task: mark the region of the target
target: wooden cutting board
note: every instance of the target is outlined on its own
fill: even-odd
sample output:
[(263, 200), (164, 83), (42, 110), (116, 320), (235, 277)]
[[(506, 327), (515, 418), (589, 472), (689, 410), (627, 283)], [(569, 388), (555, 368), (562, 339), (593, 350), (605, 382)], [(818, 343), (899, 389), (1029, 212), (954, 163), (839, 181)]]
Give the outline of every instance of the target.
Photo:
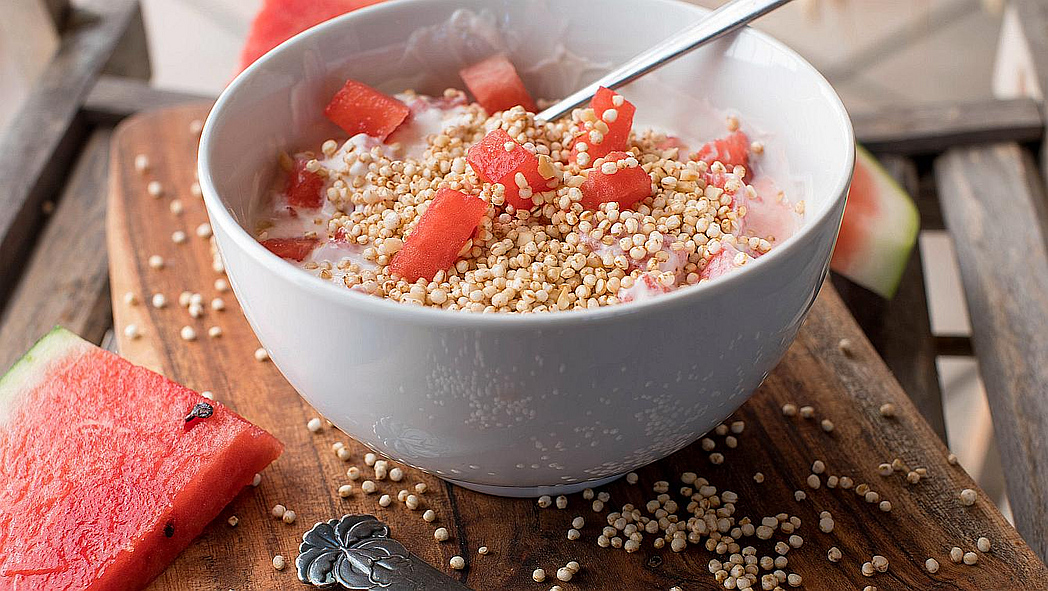
[[(609, 512), (628, 502), (643, 508), (656, 480), (668, 480), (675, 494), (683, 471), (697, 472), (719, 488), (738, 492), (737, 517), (750, 516), (754, 521), (783, 512), (802, 518), (803, 547), (789, 551), (787, 571), (799, 573), (808, 589), (956, 589), (1043, 588), (1048, 571), (982, 492), (970, 508), (957, 502), (960, 490), (977, 487), (962, 468), (947, 463), (947, 450), (923, 421), (827, 283), (801, 332), (780, 365), (734, 418), (746, 422), (735, 449), (726, 448), (724, 437), (714, 437), (724, 464), (713, 465), (698, 443), (640, 471), (637, 486), (621, 480), (605, 488), (612, 498), (600, 515), (579, 494), (570, 496), (567, 509), (539, 508), (535, 501), (490, 497), (455, 487), (410, 468), (403, 482), (379, 481), (380, 495), (426, 482), (423, 505), (439, 515), (432, 525), (397, 501), (387, 508), (378, 506), (379, 494), (364, 495), (356, 482), (348, 499), (335, 494), (351, 465), (373, 474), (363, 463), (365, 448), (329, 426), (314, 435), (305, 426), (314, 413), (271, 364), (254, 359), (258, 345), (231, 292), (217, 293), (209, 241), (195, 233), (206, 217), (202, 200), (192, 192), (198, 138), (191, 125), (206, 116), (206, 104), (145, 113), (122, 123), (113, 138), (107, 227), (114, 314), (121, 354), (196, 389), (214, 391), (215, 398), (280, 438), (287, 445), (283, 456), (264, 472), (260, 487), (246, 489), (151, 587), (158, 590), (298, 588), (292, 566), (280, 573), (270, 563), (277, 553), (293, 562), (302, 533), (315, 522), (351, 512), (372, 513), (392, 525), (393, 535), (419, 556), (476, 589), (547, 589), (556, 582), (551, 574), (572, 559), (583, 569), (564, 589), (722, 589), (706, 568), (714, 553), (695, 545), (680, 553), (654, 549), (649, 534), (635, 554), (595, 544)], [(809, 487), (806, 482), (815, 459), (824, 461), (827, 473), (868, 484), (893, 506), (885, 513), (850, 490)], [(176, 301), (183, 290), (224, 299), (227, 308), (194, 319)], [(928, 472), (918, 485), (907, 485), (903, 473), (879, 476), (878, 465), (896, 458)], [(951, 563), (947, 553), (954, 545), (973, 552), (980, 535), (992, 540), (993, 551), (979, 555), (976, 566)], [(889, 559), (889, 572), (866, 578), (859, 567), (877, 553)], [(813, 406), (816, 418), (785, 417), (781, 409), (785, 403)], [(269, 516), (278, 502), (297, 512), (298, 520), (290, 526)], [(786, 537), (779, 532), (770, 542), (745, 537), (743, 543), (757, 546), (758, 556), (773, 555), (773, 541)], [(576, 515), (585, 519), (581, 540), (569, 541), (565, 535)], [(818, 530), (820, 511), (831, 511), (836, 527), (828, 535)], [(331, 449), (335, 441), (344, 441), (352, 452), (350, 461), (340, 461)], [(467, 569), (454, 572), (447, 564), (454, 554), (466, 558)], [(148, 303), (153, 293), (164, 293), (169, 304), (157, 310)], [(532, 570), (542, 567), (551, 575), (543, 585), (531, 581)], [(438, 544), (431, 534), (436, 527), (447, 527), (451, 540)], [(195, 342), (180, 339), (180, 328), (189, 325), (198, 333)], [(144, 174), (136, 170), (135, 157), (146, 154), (151, 166)], [(897, 409), (895, 418), (882, 417), (878, 408), (890, 401)], [(844, 558), (835, 564), (826, 558), (831, 545), (840, 548)], [(164, 193), (156, 198), (146, 191), (149, 181), (160, 182)], [(164, 268), (155, 270), (147, 263), (152, 254), (164, 257)], [(933, 576), (923, 566), (930, 556), (942, 566)], [(142, 335), (132, 340), (123, 330), (133, 322)], [(128, 306), (123, 297), (130, 291), (143, 303)], [(181, 215), (172, 214), (171, 203), (177, 199), (184, 205)], [(171, 235), (181, 229), (188, 239), (177, 245)], [(832, 433), (820, 428), (822, 418), (834, 422)], [(221, 327), (221, 337), (206, 336), (211, 326)], [(796, 490), (806, 491), (806, 500), (795, 501)], [(482, 544), (492, 551), (483, 557), (476, 552)], [(226, 522), (234, 514), (240, 519), (236, 528)]]

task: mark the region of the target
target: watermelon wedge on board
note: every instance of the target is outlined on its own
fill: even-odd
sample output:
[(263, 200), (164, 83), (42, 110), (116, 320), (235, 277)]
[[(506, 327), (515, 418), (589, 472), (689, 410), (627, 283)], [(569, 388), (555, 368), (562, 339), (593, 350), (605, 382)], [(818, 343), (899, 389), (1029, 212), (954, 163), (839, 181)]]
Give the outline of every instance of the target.
[(267, 52), (291, 37), (313, 26), (354, 10), (378, 3), (383, 0), (265, 0), (261, 9), (253, 21), (240, 57), (240, 72)]
[(919, 216), (911, 197), (889, 174), (869, 152), (857, 145), (855, 169), (840, 232), (831, 261), (831, 269), (887, 299), (894, 295), (917, 238), (919, 229)]
[[(253, 478), (279, 455), (283, 447), (275, 438), (225, 408), (157, 374), (88, 343), (65, 329), (56, 328), (42, 339), (0, 379), (0, 589), (80, 590), (99, 591), (141, 589), (157, 576)], [(212, 416), (185, 421), (186, 417), (199, 402), (212, 405)]]

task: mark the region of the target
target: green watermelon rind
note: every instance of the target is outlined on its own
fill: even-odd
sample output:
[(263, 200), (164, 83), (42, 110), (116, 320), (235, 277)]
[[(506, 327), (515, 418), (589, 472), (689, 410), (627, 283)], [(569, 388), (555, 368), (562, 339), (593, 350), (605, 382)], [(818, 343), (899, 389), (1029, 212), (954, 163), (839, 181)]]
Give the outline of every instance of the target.
[(21, 393), (31, 390), (32, 386), (46, 378), (46, 366), (51, 362), (62, 357), (72, 349), (81, 347), (89, 344), (74, 333), (60, 326), (56, 326), (39, 340), (4, 374), (0, 378), (0, 425), (4, 424), (14, 409), (15, 404)]
[(881, 217), (888, 222), (871, 234), (866, 244), (868, 251), (862, 262), (850, 269), (833, 269), (859, 284), (888, 299), (892, 298), (897, 290), (913, 249), (918, 239), (920, 222), (919, 213), (910, 195), (888, 172), (872, 154), (857, 144), (856, 149), (856, 159), (869, 169), (874, 179), (881, 205), (892, 208)]

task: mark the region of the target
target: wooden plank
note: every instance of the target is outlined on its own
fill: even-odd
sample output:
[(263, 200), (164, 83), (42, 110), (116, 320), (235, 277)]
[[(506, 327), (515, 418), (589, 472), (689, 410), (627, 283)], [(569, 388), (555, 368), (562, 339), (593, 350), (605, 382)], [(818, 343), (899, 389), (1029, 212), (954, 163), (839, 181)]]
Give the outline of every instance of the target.
[(85, 99), (82, 111), (88, 122), (101, 125), (115, 125), (128, 116), (144, 111), (164, 108), (192, 102), (202, 102), (214, 99), (209, 97), (154, 88), (144, 81), (133, 79), (108, 76), (101, 76)]
[(109, 57), (135, 8), (134, 0), (92, 0), (79, 3), (72, 16), (57, 53), (20, 110), (0, 138), (0, 230), (0, 308), (6, 299), (36, 235), (41, 217), (41, 203), (57, 194), (76, 148), (80, 145), (85, 127), (75, 124), (76, 114), (97, 73)]
[(952, 146), (1000, 141), (1030, 142), (1039, 140), (1044, 134), (1044, 118), (1039, 104), (1031, 99), (1023, 98), (1010, 100), (994, 100), (971, 103), (932, 104), (885, 109), (863, 114), (853, 115), (852, 120), (857, 140), (873, 152), (912, 154), (939, 152)]
[(136, 7), (121, 38), (102, 71), (102, 75), (121, 78), (138, 79), (147, 84), (152, 74), (150, 55), (141, 3), (136, 3)]
[[(1030, 63), (1033, 69), (1032, 75), (1036, 81), (1037, 92), (1043, 93), (1048, 91), (1048, 5), (1042, 0), (1017, 0), (1012, 4), (1017, 12), (1023, 35)], [(1048, 177), (1048, 147), (1042, 145), (1039, 161), (1042, 177)], [(1048, 105), (1042, 104), (1042, 111), (1048, 113)]]
[[(927, 298), (921, 263), (920, 247), (917, 243), (905, 268), (898, 291), (891, 300), (886, 300), (838, 275), (834, 275), (834, 285), (867, 336), (922, 415), (940, 438), (946, 441), (946, 428), (943, 413), (942, 398), (935, 359), (936, 351), (931, 331)], [(917, 195), (917, 169), (912, 161), (904, 157), (883, 154), (879, 159), (892, 176), (912, 195)]]
[(104, 232), (105, 201), (110, 131), (102, 129), (92, 135), (74, 169), (57, 208), (39, 237), (39, 245), (28, 260), (22, 277), (14, 291), (9, 304), (0, 317), (0, 368), (6, 369), (33, 343), (55, 325), (60, 324), (96, 343), (100, 343), (105, 331), (112, 323)]
[[(964, 508), (956, 501), (959, 490), (976, 486), (961, 468), (947, 464), (947, 450), (911, 404), (828, 284), (786, 358), (736, 416), (747, 422), (737, 448), (727, 448), (724, 436), (713, 437), (726, 462), (715, 466), (697, 444), (640, 471), (639, 486), (620, 481), (605, 488), (612, 499), (598, 516), (580, 495), (570, 495), (567, 510), (539, 509), (533, 501), (489, 497), (448, 485), (408, 467), (404, 482), (378, 481), (381, 492), (391, 494), (422, 480), (430, 486), (421, 501), (439, 515), (431, 525), (398, 502), (384, 509), (357, 487), (347, 499), (334, 494), (349, 465), (360, 465), (365, 449), (330, 427), (313, 436), (303, 427), (313, 412), (268, 363), (257, 363), (251, 356), (258, 345), (231, 294), (224, 294), (228, 309), (194, 320), (178, 305), (159, 309), (113, 302), (121, 353), (196, 388), (213, 390), (218, 399), (277, 435), (287, 446), (283, 457), (265, 472), (261, 486), (243, 493), (153, 585), (154, 590), (294, 588), (294, 573), (274, 571), (269, 562), (274, 553), (293, 558), (302, 532), (315, 521), (351, 512), (371, 512), (391, 524), (393, 535), (419, 556), (477, 589), (548, 589), (555, 569), (574, 559), (582, 564), (582, 572), (565, 588), (648, 589), (724, 589), (706, 569), (714, 554), (695, 544), (682, 553), (653, 549), (653, 536), (647, 533), (637, 554), (600, 548), (594, 543), (610, 512), (628, 502), (643, 508), (657, 479), (672, 481), (671, 492), (682, 509), (688, 502), (677, 494), (682, 471), (695, 471), (721, 489), (739, 493), (735, 519), (789, 512), (803, 519), (804, 547), (790, 551), (788, 570), (799, 572), (811, 589), (860, 589), (871, 583), (886, 589), (990, 589), (1005, 581), (1048, 581), (1048, 571), (983, 494), (974, 506)], [(113, 143), (112, 191), (107, 226), (113, 294), (164, 292), (171, 300), (186, 289), (215, 297), (208, 242), (192, 237), (187, 244), (175, 245), (168, 238), (176, 228), (190, 231), (205, 218), (202, 203), (189, 194), (197, 140), (188, 131), (189, 122), (206, 112), (203, 106), (139, 115), (123, 123)], [(869, 484), (894, 506), (884, 513), (843, 488), (808, 488), (804, 483), (817, 457), (835, 474)], [(945, 553), (953, 544), (971, 550), (978, 535), (993, 539), (994, 552), (981, 555), (977, 567), (951, 564)], [(906, 486), (902, 475), (878, 476), (877, 463), (897, 457), (929, 474), (918, 486)], [(818, 418), (831, 418), (837, 427), (828, 434), (814, 421), (784, 417), (780, 409), (785, 402), (814, 405)], [(864, 578), (858, 568), (876, 552), (890, 559), (890, 573)], [(184, 342), (177, 333), (187, 323), (203, 334), (210, 325), (222, 326), (222, 337)], [(276, 502), (292, 507), (300, 516), (293, 527), (275, 521), (267, 513)], [(135, 172), (131, 159), (144, 152), (159, 166), (147, 177)], [(154, 177), (171, 191), (170, 196), (156, 200), (145, 193), (145, 184)], [(823, 509), (832, 512), (837, 528), (823, 535), (816, 525)], [(581, 540), (569, 542), (566, 533), (574, 516), (584, 516)], [(337, 439), (348, 443), (351, 459), (341, 463), (330, 450)], [(742, 539), (761, 555), (771, 555), (773, 540)], [(434, 527), (448, 527), (452, 540), (440, 545), (431, 539)], [(456, 553), (468, 560), (467, 570), (455, 573), (446, 564)], [(153, 253), (165, 256), (167, 267), (154, 271), (145, 261)], [(543, 588), (530, 580), (536, 566), (551, 574)], [(943, 569), (931, 576), (923, 567), (926, 557), (936, 557)], [(845, 559), (836, 564), (825, 559), (830, 545), (842, 549)], [(144, 335), (132, 341), (120, 330), (133, 321)], [(168, 212), (172, 197), (186, 203), (182, 218)], [(897, 407), (896, 418), (882, 418), (878, 407), (889, 402)], [(233, 513), (241, 519), (236, 529), (224, 522)], [(793, 491), (805, 489), (808, 499), (797, 503)], [(841, 339), (852, 341), (847, 355), (838, 345)], [(491, 548), (489, 556), (476, 555), (481, 544)], [(763, 485), (753, 481), (757, 470), (764, 474)]]
[(1048, 515), (1048, 445), (1045, 435), (1048, 431), (1048, 364), (1048, 259), (1042, 210), (1044, 189), (1031, 156), (1014, 143), (950, 150), (935, 162), (941, 202), (956, 249), (972, 324), (974, 348), (986, 388), (1005, 471), (1009, 498), (1018, 528), (1041, 558), (1048, 556), (1048, 530), (1043, 526)]

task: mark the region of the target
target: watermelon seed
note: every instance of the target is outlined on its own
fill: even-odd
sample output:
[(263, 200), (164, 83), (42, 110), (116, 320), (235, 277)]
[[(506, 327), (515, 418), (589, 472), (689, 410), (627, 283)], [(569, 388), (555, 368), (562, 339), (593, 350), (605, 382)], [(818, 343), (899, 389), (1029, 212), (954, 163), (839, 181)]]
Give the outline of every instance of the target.
[(165, 526), (163, 532), (166, 538), (170, 538), (174, 536), (174, 526), (172, 522), (168, 522)]
[(205, 419), (210, 417), (213, 415), (214, 409), (212, 405), (206, 402), (200, 402), (195, 404), (189, 413), (185, 418), (185, 422), (189, 423), (195, 419)]

